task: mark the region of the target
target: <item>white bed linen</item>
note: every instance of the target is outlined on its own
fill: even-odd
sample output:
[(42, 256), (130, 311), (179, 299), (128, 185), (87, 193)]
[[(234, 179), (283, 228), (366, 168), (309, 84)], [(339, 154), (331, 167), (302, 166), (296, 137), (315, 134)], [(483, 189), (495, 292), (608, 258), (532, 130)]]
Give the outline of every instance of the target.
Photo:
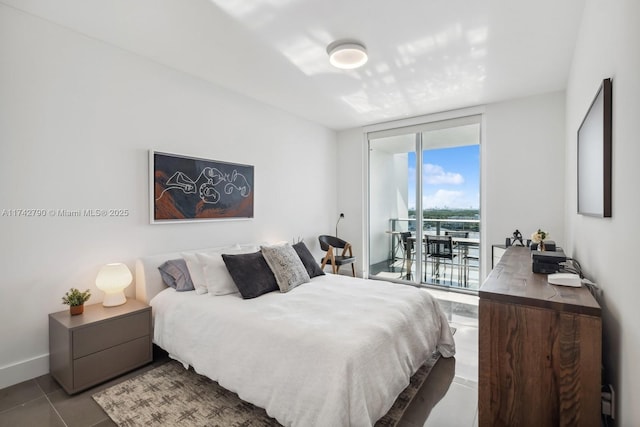
[(251, 300), (243, 300), (238, 294), (219, 296), (197, 295), (193, 292), (176, 292), (170, 288), (158, 294), (151, 302), (154, 312), (154, 341), (172, 356), (238, 394), (242, 399), (266, 409), (267, 413), (286, 426), (371, 426), (388, 411), (401, 391), (408, 385), (410, 377), (436, 349), (446, 358), (455, 355), (455, 345), (446, 317), (435, 300), (426, 290), (386, 282), (358, 279), (345, 276), (327, 275), (315, 278), (287, 293), (273, 292)]

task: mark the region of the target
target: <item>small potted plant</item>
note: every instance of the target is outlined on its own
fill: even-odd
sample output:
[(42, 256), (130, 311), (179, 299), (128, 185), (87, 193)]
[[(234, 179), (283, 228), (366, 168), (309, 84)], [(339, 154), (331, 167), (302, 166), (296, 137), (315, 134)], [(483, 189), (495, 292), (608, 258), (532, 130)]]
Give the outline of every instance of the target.
[(82, 292), (75, 288), (71, 288), (62, 298), (62, 303), (70, 306), (70, 311), (71, 315), (78, 315), (83, 313), (84, 309), (84, 303), (90, 298), (91, 294), (89, 289)]

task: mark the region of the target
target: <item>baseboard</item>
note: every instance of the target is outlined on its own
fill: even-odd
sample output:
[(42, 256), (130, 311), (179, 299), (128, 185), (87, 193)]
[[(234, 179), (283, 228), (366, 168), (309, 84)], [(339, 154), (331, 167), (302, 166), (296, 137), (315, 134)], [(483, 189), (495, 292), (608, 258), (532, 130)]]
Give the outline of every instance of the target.
[(49, 354), (45, 354), (40, 356), (13, 364), (2, 367), (0, 367), (0, 389), (2, 389), (21, 382), (26, 381), (45, 374), (49, 373)]

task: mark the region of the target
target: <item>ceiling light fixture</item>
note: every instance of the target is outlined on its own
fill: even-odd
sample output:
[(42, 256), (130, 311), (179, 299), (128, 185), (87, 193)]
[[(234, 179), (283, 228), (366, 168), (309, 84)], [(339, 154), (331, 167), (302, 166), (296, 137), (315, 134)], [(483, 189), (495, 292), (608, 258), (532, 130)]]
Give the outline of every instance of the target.
[(332, 65), (338, 68), (345, 69), (354, 69), (363, 65), (367, 62), (368, 58), (367, 52), (365, 46), (359, 42), (351, 40), (342, 40), (331, 43), (327, 48), (327, 52), (329, 55), (329, 60)]

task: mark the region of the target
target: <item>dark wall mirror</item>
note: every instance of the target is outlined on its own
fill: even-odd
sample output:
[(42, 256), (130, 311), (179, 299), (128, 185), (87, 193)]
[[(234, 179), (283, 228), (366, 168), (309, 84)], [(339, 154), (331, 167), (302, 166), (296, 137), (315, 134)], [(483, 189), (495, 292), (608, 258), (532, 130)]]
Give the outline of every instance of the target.
[(600, 217), (611, 217), (612, 213), (612, 86), (611, 79), (607, 78), (602, 83), (578, 130), (577, 139), (577, 193), (578, 197), (577, 210), (579, 214)]

